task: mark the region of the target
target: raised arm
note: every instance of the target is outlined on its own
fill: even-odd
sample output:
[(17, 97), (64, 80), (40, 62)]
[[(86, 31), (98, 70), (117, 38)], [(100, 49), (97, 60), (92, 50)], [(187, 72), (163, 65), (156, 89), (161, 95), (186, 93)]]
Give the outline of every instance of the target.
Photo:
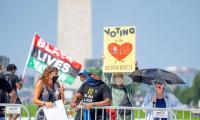
[(65, 98), (65, 97), (64, 93), (65, 89), (63, 84), (59, 84), (60, 97), (60, 99), (64, 102), (62, 103), (66, 103)]

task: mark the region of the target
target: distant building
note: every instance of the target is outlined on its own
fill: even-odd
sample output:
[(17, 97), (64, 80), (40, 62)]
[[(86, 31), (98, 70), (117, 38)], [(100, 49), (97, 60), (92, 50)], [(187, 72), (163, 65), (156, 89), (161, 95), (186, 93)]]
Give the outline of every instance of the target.
[(86, 60), (85, 61), (85, 66), (86, 70), (87, 68), (95, 66), (96, 67), (102, 67), (103, 65), (103, 61), (100, 59), (88, 59)]
[(4, 56), (0, 56), (0, 64), (2, 64), (4, 68), (4, 70), (5, 72), (8, 64), (9, 64), (10, 60), (8, 57)]

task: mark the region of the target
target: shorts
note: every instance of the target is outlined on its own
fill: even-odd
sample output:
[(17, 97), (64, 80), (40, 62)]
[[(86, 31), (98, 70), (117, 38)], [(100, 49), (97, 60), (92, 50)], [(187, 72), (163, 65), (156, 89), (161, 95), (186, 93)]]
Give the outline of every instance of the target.
[(19, 97), (17, 97), (16, 102), (16, 104), (21, 104), (21, 101)]
[(6, 120), (5, 117), (0, 117), (0, 120)]

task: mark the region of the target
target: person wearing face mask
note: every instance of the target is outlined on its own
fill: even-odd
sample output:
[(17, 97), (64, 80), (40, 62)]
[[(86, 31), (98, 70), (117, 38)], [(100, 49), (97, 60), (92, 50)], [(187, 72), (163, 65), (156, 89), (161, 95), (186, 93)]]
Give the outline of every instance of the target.
[[(56, 67), (48, 66), (47, 66), (44, 71), (41, 77), (36, 83), (34, 91), (33, 102), (33, 103), (39, 107), (44, 106), (44, 105), (50, 108), (53, 107), (53, 102), (60, 99), (64, 101), (62, 102), (65, 102), (64, 91), (64, 86), (59, 84), (58, 80), (57, 82), (58, 74), (58, 69)], [(38, 116), (37, 120), (43, 120), (45, 119), (43, 111), (41, 111)]]
[[(166, 86), (166, 82), (164, 81), (160, 81), (156, 80), (154, 84), (155, 86), (155, 90), (151, 91), (145, 95), (144, 100), (142, 106), (142, 107), (153, 108), (169, 108), (182, 107), (182, 105), (178, 99), (177, 97), (176, 97), (172, 94), (166, 91), (165, 92)], [(172, 120), (173, 118), (173, 111), (169, 111), (169, 112), (166, 111), (162, 113), (163, 114), (158, 116), (162, 116), (161, 119), (157, 117), (158, 115), (159, 114), (155, 112), (157, 111), (153, 111), (148, 109), (146, 112), (146, 116), (147, 120)]]
[(77, 75), (80, 77), (80, 81), (82, 82), (86, 82), (85, 81), (89, 75), (89, 72), (86, 70), (84, 70)]
[[(112, 99), (111, 92), (108, 86), (101, 80), (102, 72), (101, 68), (97, 67), (92, 67), (88, 69), (89, 73), (90, 73), (86, 80), (86, 82), (84, 82), (74, 96), (73, 95), (71, 106), (72, 108), (76, 108), (77, 106), (77, 100), (82, 99), (84, 108), (83, 111), (83, 120), (104, 120), (106, 119), (105, 112), (100, 109), (98, 109), (95, 111), (96, 110), (91, 108), (96, 107), (107, 106), (111, 105)], [(103, 117), (102, 112), (104, 112), (104, 116)]]
[[(80, 81), (83, 83), (84, 83), (89, 75), (89, 72), (86, 70), (84, 70), (77, 75), (80, 77)], [(75, 109), (76, 113), (75, 120), (80, 120), (81, 118), (80, 119), (81, 115), (81, 109), (79, 108), (77, 108)], [(80, 106), (84, 104), (83, 103), (82, 99), (78, 99), (80, 100), (77, 100), (76, 104)]]

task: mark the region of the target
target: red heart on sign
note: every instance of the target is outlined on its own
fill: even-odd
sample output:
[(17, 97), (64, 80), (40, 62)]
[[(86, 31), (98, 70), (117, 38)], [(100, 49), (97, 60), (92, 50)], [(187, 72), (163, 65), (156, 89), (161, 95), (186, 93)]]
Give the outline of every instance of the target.
[(124, 43), (120, 45), (116, 43), (112, 43), (108, 45), (108, 49), (111, 55), (120, 61), (126, 57), (132, 50), (132, 44), (128, 43)]

